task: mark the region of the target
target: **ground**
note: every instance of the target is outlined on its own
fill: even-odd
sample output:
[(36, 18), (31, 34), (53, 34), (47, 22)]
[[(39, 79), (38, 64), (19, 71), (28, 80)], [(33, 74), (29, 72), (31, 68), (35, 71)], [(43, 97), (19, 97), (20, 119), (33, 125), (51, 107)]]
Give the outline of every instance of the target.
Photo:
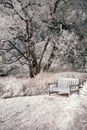
[[(73, 93), (70, 97), (59, 95), (54, 94), (50, 96), (48, 94), (38, 95), (37, 94), (33, 96), (24, 96), (20, 97), (17, 95), (13, 97), (5, 98), (3, 98), (4, 96), (0, 98), (0, 130), (87, 130), (87, 83), (85, 83), (83, 87), (83, 88), (80, 89), (80, 95), (74, 94)], [(52, 75), (55, 77), (54, 74), (50, 75), (48, 73), (50, 81), (52, 78), (53, 80)], [(74, 73), (75, 76), (80, 76), (80, 77), (84, 74), (78, 74)], [(68, 73), (66, 75), (70, 76), (72, 74)], [(65, 76), (65, 72), (64, 74), (60, 74)], [(43, 79), (44, 75), (43, 77), (40, 79)], [(19, 92), (15, 93), (18, 94), (18, 93)]]

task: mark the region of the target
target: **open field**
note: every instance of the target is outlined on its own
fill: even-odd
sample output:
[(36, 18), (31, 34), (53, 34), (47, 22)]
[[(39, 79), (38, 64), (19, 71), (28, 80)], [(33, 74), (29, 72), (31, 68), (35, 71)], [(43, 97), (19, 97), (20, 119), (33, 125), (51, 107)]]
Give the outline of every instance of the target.
[(58, 77), (58, 76), (65, 77), (75, 77), (81, 79), (79, 80), (87, 79), (87, 75), (86, 73), (72, 72), (62, 72), (58, 73), (41, 73), (35, 77), (36, 78), (31, 79), (27, 77), (28, 78), (23, 77), (25, 78), (20, 78), (10, 77), (4, 78), (0, 78), (0, 97), (8, 98), (22, 96), (28, 96), (39, 95), (43, 95), (48, 93), (48, 88), (47, 84), (50, 82), (56, 82)]
[[(72, 72), (68, 72), (66, 73), (46, 74), (42, 74), (42, 73), (32, 80), (23, 78), (24, 79), (17, 79), (12, 77), (8, 78), (0, 79), (0, 84), (4, 84), (3, 85), (7, 84), (7, 87), (2, 91), (5, 92), (1, 95), (0, 102), (0, 130), (87, 130), (87, 83), (84, 84), (83, 88), (80, 89), (80, 95), (74, 94), (73, 93), (70, 97), (59, 95), (59, 96), (55, 94), (50, 96), (48, 96), (47, 92), (46, 83), (55, 81), (58, 76), (77, 77), (82, 79), (86, 79), (87, 74), (79, 73)], [(29, 88), (26, 88), (31, 86), (33, 87), (32, 91), (32, 95), (34, 96), (28, 96)], [(26, 89), (27, 90), (22, 89), (23, 85), (25, 85)]]
[[(74, 94), (68, 98), (63, 96), (54, 95), (50, 96), (47, 95), (26, 97), (19, 97), (7, 99), (0, 99), (0, 130), (82, 130), (86, 130), (87, 126), (86, 123), (84, 126), (83, 124), (82, 122), (86, 120), (87, 122), (87, 82), (84, 87), (81, 91), (80, 95), (76, 95)], [(84, 129), (82, 128), (84, 127)]]

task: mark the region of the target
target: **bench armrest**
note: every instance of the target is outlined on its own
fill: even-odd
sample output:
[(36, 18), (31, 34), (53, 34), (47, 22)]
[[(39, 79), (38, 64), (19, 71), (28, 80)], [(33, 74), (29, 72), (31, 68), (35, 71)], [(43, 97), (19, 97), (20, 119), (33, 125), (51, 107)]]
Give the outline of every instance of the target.
[(70, 85), (70, 91), (74, 86), (78, 86), (78, 91), (79, 89), (80, 84), (76, 84), (74, 85)]
[(81, 85), (80, 84), (76, 84), (74, 85), (70, 85), (70, 87), (77, 86)]
[(55, 87), (50, 85), (55, 85), (57, 88), (57, 82), (52, 82), (54, 83), (48, 83), (49, 88), (52, 88)]
[(58, 82), (54, 82), (52, 83), (48, 83), (48, 85), (58, 84), (56, 83)]

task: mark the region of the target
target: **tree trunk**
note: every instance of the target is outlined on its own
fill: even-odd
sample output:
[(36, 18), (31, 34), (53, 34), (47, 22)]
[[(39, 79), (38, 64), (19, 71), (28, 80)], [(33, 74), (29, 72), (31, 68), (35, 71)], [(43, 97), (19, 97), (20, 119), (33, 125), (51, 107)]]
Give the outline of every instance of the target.
[(29, 75), (30, 73), (30, 78), (34, 78), (34, 74), (32, 68), (31, 64), (29, 68), (30, 70)]
[(47, 63), (44, 68), (43, 71), (48, 71), (50, 67), (55, 56), (54, 52), (55, 50), (55, 44), (52, 49), (52, 51), (49, 58)]
[(34, 74), (33, 73), (31, 60), (30, 58), (29, 47), (26, 47), (27, 51), (28, 64), (28, 66), (30, 78), (34, 78)]

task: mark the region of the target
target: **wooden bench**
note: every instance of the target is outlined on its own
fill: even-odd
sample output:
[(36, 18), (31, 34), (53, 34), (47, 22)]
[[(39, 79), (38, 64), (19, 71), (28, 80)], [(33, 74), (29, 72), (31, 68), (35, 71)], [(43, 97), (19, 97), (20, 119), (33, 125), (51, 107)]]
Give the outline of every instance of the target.
[(62, 77), (64, 78), (60, 77), (59, 77), (57, 81), (58, 82), (52, 83), (50, 83), (48, 84), (49, 88), (49, 95), (52, 93), (62, 94), (66, 94), (70, 95), (72, 92), (76, 92), (79, 93), (80, 80), (76, 78), (68, 78)]

